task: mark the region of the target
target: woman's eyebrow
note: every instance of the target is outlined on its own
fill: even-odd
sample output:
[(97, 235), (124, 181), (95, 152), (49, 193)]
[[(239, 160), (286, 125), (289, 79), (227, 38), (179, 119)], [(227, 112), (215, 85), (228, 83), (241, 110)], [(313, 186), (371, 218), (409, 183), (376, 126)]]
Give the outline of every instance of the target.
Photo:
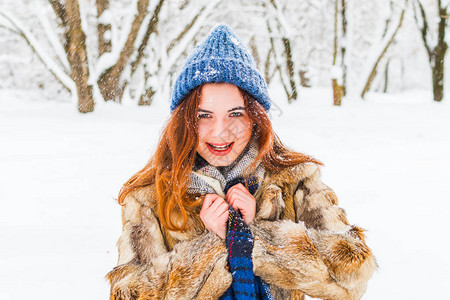
[(211, 113), (212, 115), (213, 112), (199, 108), (198, 111), (200, 112)]
[(239, 106), (234, 108), (233, 108), (227, 111), (229, 112), (237, 110), (245, 110), (245, 107)]

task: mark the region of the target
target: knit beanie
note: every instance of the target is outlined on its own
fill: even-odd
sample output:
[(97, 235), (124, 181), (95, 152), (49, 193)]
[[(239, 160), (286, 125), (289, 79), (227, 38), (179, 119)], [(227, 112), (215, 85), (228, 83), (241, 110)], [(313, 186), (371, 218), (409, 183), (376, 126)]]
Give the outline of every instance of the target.
[(172, 112), (183, 100), (188, 93), (200, 85), (206, 83), (221, 82), (234, 84), (247, 92), (252, 96), (264, 107), (267, 112), (270, 108), (270, 101), (266, 83), (263, 77), (257, 69), (253, 58), (249, 52), (239, 39), (227, 25), (218, 25), (213, 29), (202, 43), (198, 45), (184, 65), (175, 83), (170, 108)]

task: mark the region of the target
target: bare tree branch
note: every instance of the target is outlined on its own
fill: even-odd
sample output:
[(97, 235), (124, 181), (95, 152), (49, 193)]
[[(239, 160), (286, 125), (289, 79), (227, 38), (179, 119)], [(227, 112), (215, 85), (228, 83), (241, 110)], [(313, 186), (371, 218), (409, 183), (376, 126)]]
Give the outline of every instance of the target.
[(116, 64), (109, 68), (101, 74), (97, 82), (104, 99), (107, 100), (114, 100), (119, 98), (119, 83), (120, 77), (123, 71), (135, 49), (134, 44), (143, 21), (146, 15), (149, 2), (149, 0), (138, 0), (137, 7), (137, 13), (134, 20), (133, 20), (131, 28), (126, 41), (122, 49)]
[(433, 54), (433, 50), (431, 50), (431, 48), (429, 44), (427, 36), (429, 31), (429, 29), (427, 17), (423, 6), (419, 0), (417, 0), (412, 4), (416, 3), (419, 7), (420, 13), (421, 15), (422, 25), (419, 24), (419, 22), (415, 8), (414, 10), (414, 17), (416, 21), (417, 26), (418, 26), (421, 33), (421, 37), (423, 41), (425, 47), (428, 54), (429, 60), (431, 64)]
[(291, 43), (291, 37), (292, 31), (289, 25), (285, 21), (284, 15), (282, 15), (281, 9), (276, 0), (265, 0), (270, 2), (271, 5), (267, 5), (270, 11), (274, 16), (277, 21), (278, 25), (278, 30), (282, 35), (282, 40), (284, 48), (285, 57), (286, 63), (286, 69), (289, 77), (289, 81), (290, 89), (285, 85), (285, 90), (287, 93), (288, 101), (290, 102), (293, 100), (297, 99), (297, 85), (294, 78), (295, 74), (295, 67), (294, 62), (292, 58)]
[(67, 58), (64, 45), (62, 45), (60, 39), (55, 32), (50, 24), (49, 19), (44, 10), (42, 4), (39, 0), (35, 0), (35, 9), (37, 13), (38, 18), (45, 32), (45, 35), (50, 43), (54, 51), (57, 60), (59, 64), (63, 66), (66, 73), (69, 73), (71, 68)]
[(0, 24), (0, 28), (6, 29), (7, 30), (11, 32), (12, 33), (19, 35), (22, 34), (18, 31), (14, 30), (14, 28), (12, 28), (6, 25), (2, 24)]
[(140, 63), (144, 55), (145, 48), (147, 47), (149, 39), (152, 33), (154, 33), (156, 29), (156, 27), (159, 21), (159, 16), (160, 12), (165, 0), (159, 0), (159, 2), (156, 7), (151, 18), (141, 43), (138, 49), (138, 52), (136, 60), (132, 63), (131, 64), (131, 74), (133, 75), (137, 67)]
[(388, 41), (384, 47), (382, 51), (378, 57), (372, 69), (368, 78), (361, 94), (361, 98), (364, 98), (366, 93), (369, 91), (372, 82), (375, 77), (377, 70), (379, 64), (382, 59), (390, 46), (394, 41), (397, 34), (402, 25), (403, 22), (406, 9), (406, 5), (408, 1), (409, 0), (405, 0), (405, 6), (402, 11), (400, 17), (398, 24), (395, 30), (390, 37)]
[(97, 24), (98, 40), (98, 55), (100, 56), (105, 53), (110, 52), (112, 47), (111, 40), (105, 38), (105, 33), (111, 30), (111, 24), (102, 22), (101, 21), (100, 22), (102, 14), (109, 8), (109, 0), (96, 0), (97, 15), (97, 19), (100, 21)]
[(25, 40), (32, 50), (37, 56), (44, 65), (51, 73), (62, 85), (66, 89), (70, 92), (73, 92), (75, 89), (75, 85), (72, 79), (60, 69), (56, 63), (47, 55), (45, 50), (39, 43), (35, 37), (25, 27), (10, 13), (0, 11), (0, 15), (10, 22), (17, 30), (21, 37)]
[(59, 19), (61, 22), (63, 26), (64, 26), (68, 25), (66, 12), (65, 5), (60, 2), (61, 1), (55, 0), (49, 0), (49, 2), (51, 5), (56, 15)]
[(283, 74), (281, 67), (281, 63), (280, 62), (276, 51), (275, 46), (274, 40), (272, 36), (272, 28), (271, 28), (269, 20), (267, 20), (266, 23), (267, 29), (269, 33), (270, 37), (271, 50), (272, 48), (273, 50), (273, 54), (276, 64), (276, 69), (278, 72), (279, 73), (281, 82), (287, 96), (288, 95), (290, 94), (289, 89), (284, 77)]
[(191, 21), (192, 22), (188, 23), (176, 38), (172, 40), (167, 48), (167, 54), (169, 54), (169, 53), (174, 46), (180, 41), (193, 26), (201, 15), (205, 8), (205, 6), (201, 8), (201, 9), (195, 16)]
[(68, 25), (69, 27), (68, 23), (65, 5), (60, 2), (61, 1), (55, 0), (48, 0), (51, 5), (62, 26), (65, 30), (64, 39), (63, 45), (67, 54), (68, 50), (68, 43), (69, 39), (67, 31)]

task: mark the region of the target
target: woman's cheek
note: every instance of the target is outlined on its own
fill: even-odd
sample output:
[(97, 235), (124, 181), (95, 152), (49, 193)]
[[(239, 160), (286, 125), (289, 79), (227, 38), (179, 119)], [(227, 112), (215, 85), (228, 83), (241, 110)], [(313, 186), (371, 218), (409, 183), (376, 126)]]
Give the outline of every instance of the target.
[(241, 127), (239, 130), (239, 138), (242, 139), (249, 139), (251, 135), (252, 131), (252, 122), (249, 120), (244, 120), (246, 121), (241, 121)]
[(206, 133), (205, 126), (204, 122), (200, 121), (199, 122), (198, 131), (198, 135), (199, 141), (201, 141), (205, 140), (206, 136)]

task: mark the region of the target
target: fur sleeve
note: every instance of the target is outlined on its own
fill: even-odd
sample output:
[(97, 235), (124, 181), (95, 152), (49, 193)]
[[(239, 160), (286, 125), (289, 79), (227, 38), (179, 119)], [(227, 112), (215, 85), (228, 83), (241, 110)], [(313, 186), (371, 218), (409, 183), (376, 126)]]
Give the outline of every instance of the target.
[(315, 165), (306, 165), (304, 172), (305, 176), (296, 184), (297, 188), (294, 195), (295, 221), (273, 221), (257, 220), (251, 226), (255, 239), (253, 253), (254, 273), (267, 282), (288, 289), (298, 289), (315, 298), (330, 299), (360, 299), (366, 290), (367, 282), (376, 268), (376, 263), (374, 257), (364, 241), (363, 230), (349, 225), (344, 210), (337, 206), (337, 198), (333, 191), (321, 181), (319, 168)]
[(168, 251), (156, 216), (148, 206), (138, 201), (132, 196), (128, 196), (122, 211), (123, 221), (123, 232), (118, 242), (119, 254), (119, 265), (106, 275), (111, 285), (110, 300), (153, 299), (193, 299), (199, 297), (212, 299), (217, 298), (224, 292), (231, 283), (231, 274), (226, 270), (227, 260), (226, 248), (224, 242), (214, 234), (208, 232), (190, 240), (181, 242), (175, 245), (172, 251)]

